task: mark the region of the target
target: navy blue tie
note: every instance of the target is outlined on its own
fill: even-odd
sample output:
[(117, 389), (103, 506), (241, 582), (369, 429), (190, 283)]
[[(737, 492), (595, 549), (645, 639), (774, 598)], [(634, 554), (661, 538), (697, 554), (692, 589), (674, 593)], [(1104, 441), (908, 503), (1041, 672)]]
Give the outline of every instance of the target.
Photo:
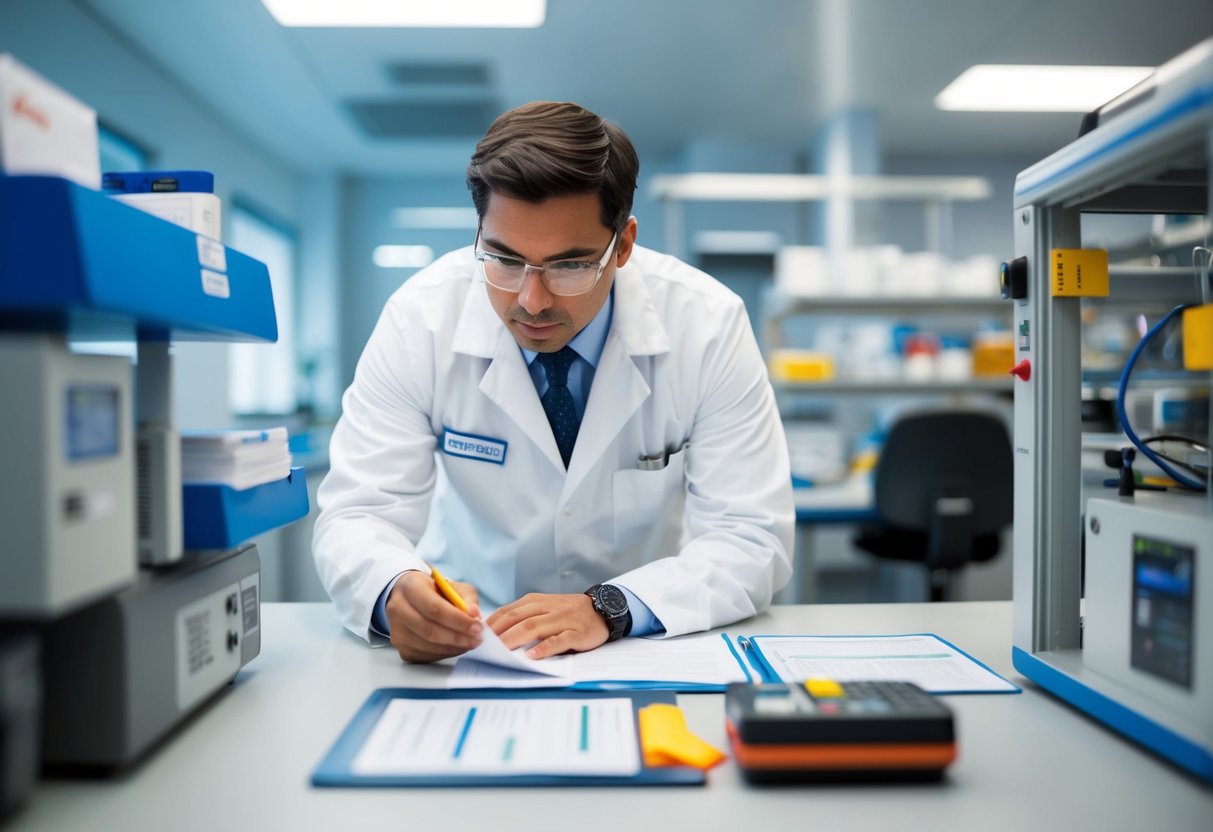
[(555, 353), (539, 353), (537, 357), (545, 371), (548, 387), (541, 400), (564, 464), (567, 469), (579, 429), (579, 422), (572, 394), (567, 385), (568, 369), (578, 356), (572, 348), (567, 345)]

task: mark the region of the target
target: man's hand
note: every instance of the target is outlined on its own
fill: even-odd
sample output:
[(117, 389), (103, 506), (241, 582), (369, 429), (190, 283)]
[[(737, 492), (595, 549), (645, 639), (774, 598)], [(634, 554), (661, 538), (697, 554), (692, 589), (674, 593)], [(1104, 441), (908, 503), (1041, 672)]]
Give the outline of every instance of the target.
[(470, 614), (463, 613), (440, 595), (431, 576), (419, 571), (407, 571), (397, 580), (385, 604), (391, 642), (403, 660), (411, 662), (431, 662), (462, 654), (480, 643), (483, 624), (479, 619), (478, 594), (474, 586), (451, 580), (452, 585), (468, 605)]
[(536, 645), (526, 652), (529, 657), (539, 659), (568, 652), (587, 652), (605, 643), (610, 632), (602, 616), (594, 610), (591, 599), (583, 594), (548, 594), (530, 593), (511, 603), (500, 608), (485, 621), (501, 638), (507, 648), (512, 649), (536, 641)]

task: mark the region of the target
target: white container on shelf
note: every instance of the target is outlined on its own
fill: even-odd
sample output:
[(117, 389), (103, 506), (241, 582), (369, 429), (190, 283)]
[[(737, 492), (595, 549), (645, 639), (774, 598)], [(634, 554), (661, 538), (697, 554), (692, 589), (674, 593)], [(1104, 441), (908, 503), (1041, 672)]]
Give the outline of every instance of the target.
[(830, 292), (830, 278), (827, 257), (823, 248), (811, 246), (783, 246), (777, 250), (775, 258), (775, 289), (780, 294), (791, 297), (810, 297), (826, 295)]
[(9, 54), (0, 54), (0, 172), (11, 175), (46, 175), (64, 177), (88, 188), (99, 189), (101, 181), (97, 126), (95, 111), (24, 65)]
[(215, 193), (189, 192), (112, 194), (111, 198), (120, 201), (163, 219), (215, 240), (222, 241), (221, 202)]
[(965, 381), (972, 378), (972, 351), (964, 347), (945, 347), (935, 359), (935, 375), (941, 381)]
[(894, 347), (892, 329), (890, 325), (883, 322), (871, 321), (853, 324), (849, 329), (850, 340), (847, 346), (843, 365), (847, 377), (856, 380), (868, 381), (891, 380), (898, 375), (898, 362)]
[(937, 371), (937, 357), (924, 353), (920, 353), (905, 357), (903, 364), (903, 375), (906, 381), (922, 382), (935, 380)]
[(836, 253), (832, 259), (833, 265), (832, 283), (837, 294), (854, 297), (858, 296), (867, 297), (876, 295), (880, 289), (882, 270), (882, 257), (886, 255), (878, 247), (852, 249)]
[(961, 297), (997, 297), (999, 293), (999, 260), (992, 255), (976, 255), (951, 264), (943, 274), (944, 281), (943, 288), (945, 294)]
[(885, 282), (886, 293), (893, 296), (914, 297), (931, 297), (941, 294), (941, 277), (948, 265), (946, 258), (935, 252), (914, 252), (903, 254), (895, 270), (890, 273)]

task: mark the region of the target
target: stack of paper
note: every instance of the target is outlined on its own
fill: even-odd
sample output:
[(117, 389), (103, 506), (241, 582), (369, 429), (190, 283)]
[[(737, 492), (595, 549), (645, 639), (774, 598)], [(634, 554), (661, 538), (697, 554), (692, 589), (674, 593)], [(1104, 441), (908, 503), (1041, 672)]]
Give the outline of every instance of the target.
[(291, 458), (286, 427), (260, 430), (204, 432), (185, 432), (182, 436), (182, 482), (188, 484), (221, 484), (239, 490), (285, 479), (290, 474)]

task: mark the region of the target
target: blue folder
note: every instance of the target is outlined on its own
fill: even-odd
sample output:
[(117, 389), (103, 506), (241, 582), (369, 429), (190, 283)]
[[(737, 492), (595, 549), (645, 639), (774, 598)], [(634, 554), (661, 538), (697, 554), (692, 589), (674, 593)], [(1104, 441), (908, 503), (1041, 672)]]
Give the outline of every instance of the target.
[(390, 702), (398, 698), (427, 699), (553, 699), (631, 698), (634, 717), (633, 730), (638, 730), (635, 714), (641, 708), (654, 703), (676, 704), (675, 696), (672, 692), (636, 691), (591, 692), (560, 690), (526, 691), (418, 689), (412, 688), (383, 688), (374, 691), (355, 715), (313, 773), (311, 784), (320, 787), (440, 787), (591, 786), (680, 785), (702, 785), (707, 781), (704, 771), (688, 767), (643, 767), (639, 773), (630, 777), (582, 775), (522, 775), (422, 776), (412, 775), (366, 776), (353, 772), (351, 764)]

